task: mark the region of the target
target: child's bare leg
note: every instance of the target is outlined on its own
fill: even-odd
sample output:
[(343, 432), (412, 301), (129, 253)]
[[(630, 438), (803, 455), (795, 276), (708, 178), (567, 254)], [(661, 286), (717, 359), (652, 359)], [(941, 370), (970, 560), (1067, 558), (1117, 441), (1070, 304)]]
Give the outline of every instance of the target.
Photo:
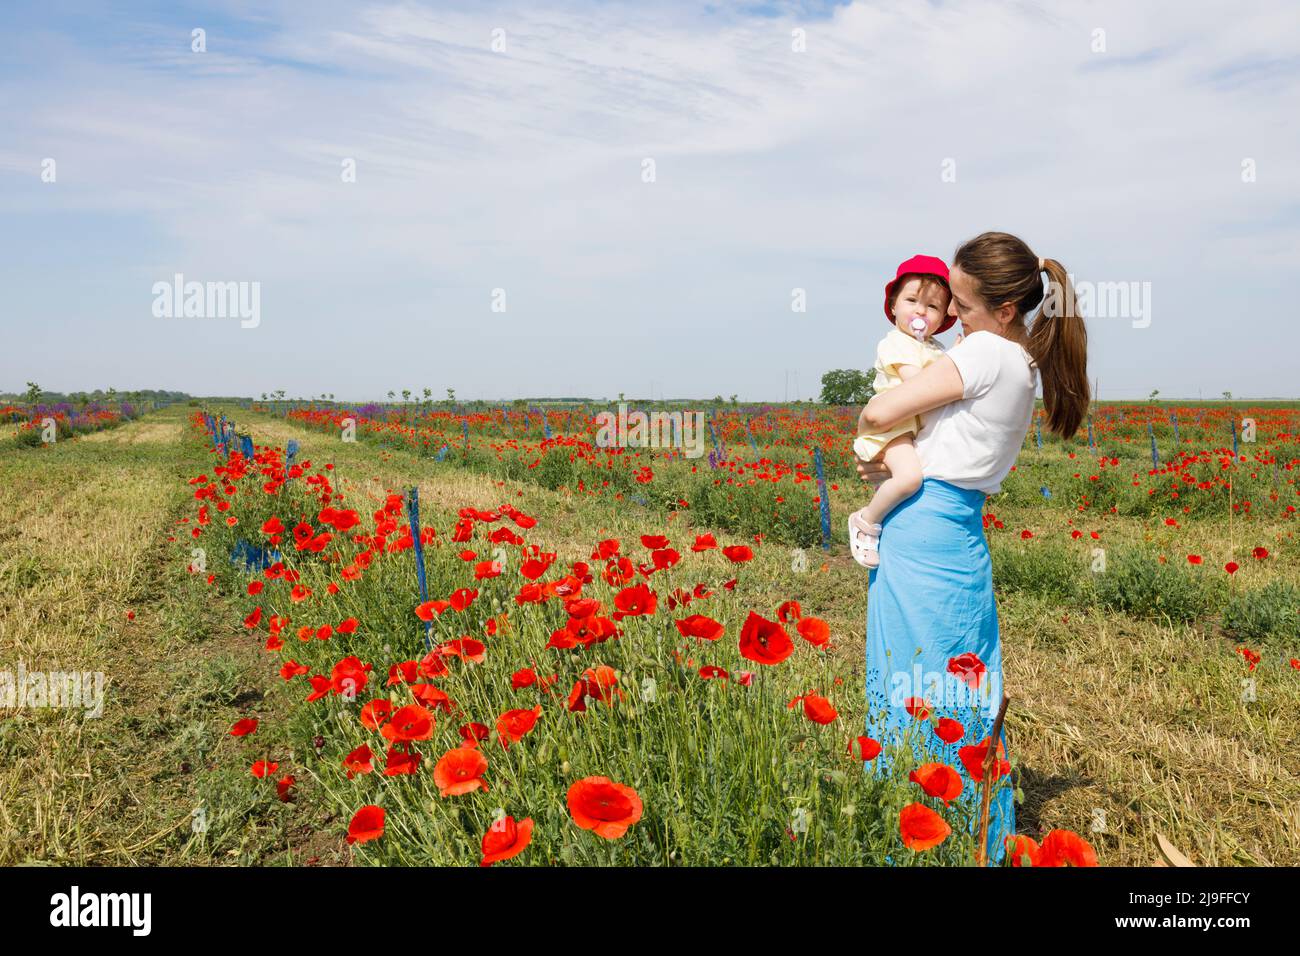
[(922, 485), (922, 464), (913, 444), (912, 435), (908, 434), (894, 438), (883, 450), (881, 455), (891, 474), (890, 478), (878, 485), (868, 505), (858, 513), (860, 523), (875, 524), (881, 522), (895, 506), (913, 495)]

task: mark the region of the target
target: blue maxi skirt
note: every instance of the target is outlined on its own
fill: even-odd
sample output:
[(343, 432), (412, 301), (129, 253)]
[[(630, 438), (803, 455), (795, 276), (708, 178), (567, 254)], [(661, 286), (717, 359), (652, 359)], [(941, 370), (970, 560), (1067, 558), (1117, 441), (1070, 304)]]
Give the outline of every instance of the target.
[[(1003, 691), (999, 628), (994, 598), (991, 560), (983, 530), (982, 510), (986, 494), (927, 477), (918, 491), (895, 507), (883, 520), (878, 550), (881, 565), (869, 572), (866, 641), (867, 734), (887, 748), (872, 762), (879, 773), (889, 768), (889, 746), (911, 746), (917, 763), (942, 762), (952, 766), (967, 783), (959, 801), (972, 808), (972, 835), (978, 834), (979, 790), (957, 755), (961, 747), (980, 743), (990, 736)], [(1014, 833), (1014, 790), (1005, 776), (994, 783), (987, 849), (988, 860), (1000, 863), (1005, 855), (1004, 838)], [(963, 737), (948, 745), (935, 734), (933, 723), (917, 719), (905, 709), (908, 698), (924, 698), (936, 722), (946, 716), (962, 724)], [(987, 668), (976, 689), (948, 668), (950, 660), (973, 652)], [(1009, 758), (1004, 731), (1000, 739)]]

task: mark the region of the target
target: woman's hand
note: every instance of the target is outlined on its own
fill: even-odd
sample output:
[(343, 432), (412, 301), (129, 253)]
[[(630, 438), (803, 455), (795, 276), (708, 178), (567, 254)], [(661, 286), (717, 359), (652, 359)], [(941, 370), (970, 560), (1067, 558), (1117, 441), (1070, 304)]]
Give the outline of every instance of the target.
[(882, 461), (868, 462), (855, 457), (855, 463), (858, 473), (863, 481), (874, 485), (878, 485), (891, 477), (891, 473), (887, 465)]

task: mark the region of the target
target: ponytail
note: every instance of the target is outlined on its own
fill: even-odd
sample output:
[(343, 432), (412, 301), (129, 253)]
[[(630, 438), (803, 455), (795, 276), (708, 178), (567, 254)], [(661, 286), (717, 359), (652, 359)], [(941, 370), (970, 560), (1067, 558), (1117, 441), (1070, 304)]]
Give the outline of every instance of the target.
[(1064, 438), (1072, 437), (1081, 425), (1090, 403), (1087, 372), (1087, 332), (1083, 319), (1078, 313), (1074, 291), (1065, 268), (1054, 259), (1044, 258), (1043, 267), (1048, 274), (1049, 291), (1030, 329), (1028, 348), (1040, 370), (1048, 430)]
[[(1090, 402), (1087, 371), (1087, 335), (1084, 321), (1078, 313), (1074, 291), (1064, 267), (1054, 259), (1039, 259), (1021, 239), (1006, 233), (988, 231), (960, 245), (952, 263), (974, 279), (980, 296), (991, 310), (1002, 304), (1012, 304), (1017, 312), (1012, 324), (1024, 327), (1024, 317), (1038, 307), (1038, 312), (1028, 333), (1026, 347), (1040, 372), (1048, 431), (1064, 438), (1072, 438), (1084, 420)], [(1041, 273), (1048, 274), (1048, 293), (1045, 299)]]

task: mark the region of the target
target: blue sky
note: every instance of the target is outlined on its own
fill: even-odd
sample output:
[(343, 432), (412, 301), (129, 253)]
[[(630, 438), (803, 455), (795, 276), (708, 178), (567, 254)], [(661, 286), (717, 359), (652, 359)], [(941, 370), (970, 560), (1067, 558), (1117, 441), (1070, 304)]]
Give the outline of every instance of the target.
[[(899, 261), (919, 251), (949, 259), (959, 242), (989, 228), (1011, 231), (1085, 281), (1149, 283), (1149, 325), (1110, 315), (1090, 319), (1090, 371), (1107, 397), (1295, 397), (1298, 363), (1291, 333), (1300, 244), (1300, 7), (1283, 0), (1207, 8), (1174, 2), (745, 4), (322, 3), (40, 3), (9, 7), (0, 45), (0, 176), (1, 392), (35, 379), (50, 390), (176, 388), (202, 394), (326, 393), (359, 400), (426, 386), (468, 399), (547, 395), (730, 396), (762, 401), (815, 394), (826, 369), (869, 366), (885, 324), (880, 291)], [(261, 322), (154, 317), (152, 285), (179, 272), (188, 280), (260, 283)], [(792, 289), (805, 289), (807, 312), (791, 311)], [(206, 52), (191, 51), (193, 29), (206, 30)], [(493, 289), (505, 289), (506, 311), (492, 311)], [(55, 181), (42, 182), (43, 160), (55, 160)], [(355, 161), (356, 182), (343, 182), (343, 161)]]

